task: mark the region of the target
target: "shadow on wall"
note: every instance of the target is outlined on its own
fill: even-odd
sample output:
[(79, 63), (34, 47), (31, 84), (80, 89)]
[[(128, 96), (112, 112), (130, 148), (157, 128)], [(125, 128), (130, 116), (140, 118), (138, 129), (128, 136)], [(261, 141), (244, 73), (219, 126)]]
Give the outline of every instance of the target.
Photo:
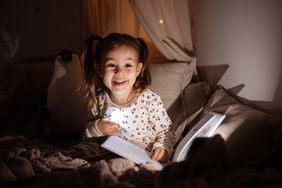
[(216, 86), (229, 67), (229, 65), (227, 64), (223, 64), (221, 65), (211, 65), (197, 66), (197, 70), (200, 78), (200, 80), (205, 81), (209, 84), (212, 90), (213, 90), (217, 87)]
[(278, 105), (278, 106), (282, 107), (282, 96), (281, 98), (282, 94), (282, 74), (281, 72), (279, 81), (278, 86), (276, 92), (274, 96), (274, 101), (272, 101)]
[(263, 101), (252, 101), (255, 103), (260, 106), (269, 110), (273, 113), (277, 115), (282, 116), (282, 74), (280, 74), (280, 79), (274, 96), (273, 101), (269, 102)]
[(81, 11), (82, 1), (72, 0), (67, 0), (55, 1), (57, 0), (41, 1), (28, 0), (24, 1), (10, 0), (8, 1), (1, 1), (0, 10), (0, 30), (4, 30), (12, 37), (21, 39), (17, 52), (13, 57), (17, 59), (23, 59), (31, 57), (52, 56), (62, 49), (71, 49), (75, 51), (79, 51), (82, 43), (81, 42), (82, 37), (81, 17), (82, 13)]

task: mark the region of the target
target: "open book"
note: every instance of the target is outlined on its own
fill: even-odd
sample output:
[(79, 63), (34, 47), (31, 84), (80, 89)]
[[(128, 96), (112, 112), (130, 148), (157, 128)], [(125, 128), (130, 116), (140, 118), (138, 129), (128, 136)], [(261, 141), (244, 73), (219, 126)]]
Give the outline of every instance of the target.
[[(191, 146), (194, 139), (198, 137), (208, 137), (212, 136), (216, 129), (218, 127), (225, 117), (225, 115), (213, 112), (209, 112), (191, 129), (177, 146), (174, 152), (172, 160), (178, 162), (184, 160)], [(101, 146), (104, 148), (113, 152), (138, 164), (143, 164), (150, 163), (154, 164), (157, 170), (161, 170), (163, 165), (156, 161), (151, 159), (150, 154), (144, 149), (136, 145), (122, 139), (117, 136), (110, 136)]]

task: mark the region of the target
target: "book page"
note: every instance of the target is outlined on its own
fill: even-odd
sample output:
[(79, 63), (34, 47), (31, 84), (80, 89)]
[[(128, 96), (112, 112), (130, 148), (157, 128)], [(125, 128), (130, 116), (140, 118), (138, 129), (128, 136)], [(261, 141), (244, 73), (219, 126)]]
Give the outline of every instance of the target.
[(173, 161), (177, 161), (176, 162), (184, 160), (191, 146), (194, 139), (198, 137), (210, 137), (215, 131), (217, 127), (218, 127), (225, 117), (225, 115), (213, 112), (210, 112), (203, 117), (186, 135), (178, 145), (175, 150), (173, 157)]
[(110, 136), (101, 146), (104, 148), (113, 152), (138, 164), (143, 164), (150, 163), (154, 164), (157, 170), (161, 170), (162, 169), (162, 165), (158, 162), (154, 160), (152, 160), (148, 152), (144, 149), (138, 146), (120, 138), (117, 136)]

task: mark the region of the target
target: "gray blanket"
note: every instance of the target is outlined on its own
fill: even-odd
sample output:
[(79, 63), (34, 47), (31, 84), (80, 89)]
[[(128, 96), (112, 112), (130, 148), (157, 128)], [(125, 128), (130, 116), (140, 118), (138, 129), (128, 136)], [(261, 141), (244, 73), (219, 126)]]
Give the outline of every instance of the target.
[[(99, 142), (95, 140), (84, 142), (78, 142), (64, 147), (52, 145), (40, 139), (30, 140), (24, 137), (15, 135), (2, 137), (0, 140), (0, 179), (1, 187), (70, 187), (166, 187), (252, 187), (282, 187), (282, 176), (281, 169), (274, 165), (282, 162), (280, 158), (271, 162), (261, 161), (261, 165), (257, 166), (248, 166), (237, 163), (227, 151), (223, 139), (219, 136), (215, 136), (211, 138), (203, 138), (195, 140), (188, 156), (185, 161), (178, 163), (172, 163), (166, 164), (165, 168), (161, 171), (156, 171), (148, 165), (139, 166), (128, 160), (119, 157), (101, 148)], [(281, 148), (273, 151), (275, 157)]]

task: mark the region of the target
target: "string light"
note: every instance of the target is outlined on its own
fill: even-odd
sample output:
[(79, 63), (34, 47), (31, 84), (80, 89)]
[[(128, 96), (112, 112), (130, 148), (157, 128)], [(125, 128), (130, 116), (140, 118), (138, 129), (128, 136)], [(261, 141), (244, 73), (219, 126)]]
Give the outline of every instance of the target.
[(159, 21), (160, 24), (163, 24), (164, 22), (161, 18)]

